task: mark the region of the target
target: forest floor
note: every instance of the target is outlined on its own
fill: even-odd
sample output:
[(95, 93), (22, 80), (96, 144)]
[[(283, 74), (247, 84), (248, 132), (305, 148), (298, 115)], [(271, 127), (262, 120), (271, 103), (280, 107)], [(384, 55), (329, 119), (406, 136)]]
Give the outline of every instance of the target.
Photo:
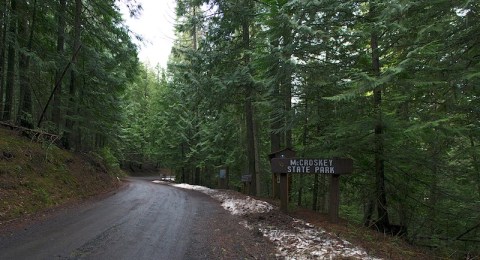
[(27, 138), (19, 131), (14, 131), (0, 127), (0, 227), (18, 219), (22, 219), (49, 208), (54, 208), (70, 203), (84, 200), (84, 199), (116, 189), (120, 184), (118, 177), (120, 172), (108, 169), (97, 154), (74, 154), (59, 148), (48, 142), (39, 142)]

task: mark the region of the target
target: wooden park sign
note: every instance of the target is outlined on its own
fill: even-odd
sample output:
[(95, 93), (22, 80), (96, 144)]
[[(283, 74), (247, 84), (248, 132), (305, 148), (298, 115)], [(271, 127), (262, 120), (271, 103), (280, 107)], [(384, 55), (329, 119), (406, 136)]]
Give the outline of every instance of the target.
[(273, 173), (310, 173), (333, 174), (342, 174), (351, 173), (353, 170), (353, 160), (346, 158), (320, 159), (313, 159), (291, 158), (273, 158), (271, 161), (271, 168)]
[(340, 195), (339, 186), (339, 175), (344, 174), (353, 173), (353, 160), (348, 158), (324, 158), (320, 159), (302, 158), (286, 158), (283, 156), (270, 156), (271, 169), (274, 174), (280, 174), (280, 209), (286, 213), (288, 210), (288, 174), (329, 174), (331, 178), (329, 197), (329, 215), (330, 221), (335, 223), (338, 222), (339, 215), (338, 217)]

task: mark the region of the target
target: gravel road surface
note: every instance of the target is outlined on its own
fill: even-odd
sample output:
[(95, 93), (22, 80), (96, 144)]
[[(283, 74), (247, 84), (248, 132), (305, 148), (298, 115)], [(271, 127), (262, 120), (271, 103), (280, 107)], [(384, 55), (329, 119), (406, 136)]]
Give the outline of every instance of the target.
[(162, 259), (275, 259), (275, 252), (273, 245), (259, 233), (245, 229), (239, 224), (240, 219), (227, 213), (217, 202), (206, 195), (200, 193), (152, 183), (153, 178), (130, 178), (125, 186), (115, 194), (104, 199), (59, 211), (45, 220), (33, 222), (26, 226), (0, 235), (0, 259)]

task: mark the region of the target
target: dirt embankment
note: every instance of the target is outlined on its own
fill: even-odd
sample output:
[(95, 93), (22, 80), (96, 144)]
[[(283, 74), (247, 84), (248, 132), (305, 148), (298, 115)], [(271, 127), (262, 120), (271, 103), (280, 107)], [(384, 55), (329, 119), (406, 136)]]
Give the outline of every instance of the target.
[(97, 155), (77, 155), (61, 149), (47, 142), (41, 143), (32, 141), (22, 136), (17, 132), (0, 128), (0, 226), (18, 218), (38, 212), (48, 208), (85, 198), (114, 189), (118, 183), (117, 176), (106, 168)]

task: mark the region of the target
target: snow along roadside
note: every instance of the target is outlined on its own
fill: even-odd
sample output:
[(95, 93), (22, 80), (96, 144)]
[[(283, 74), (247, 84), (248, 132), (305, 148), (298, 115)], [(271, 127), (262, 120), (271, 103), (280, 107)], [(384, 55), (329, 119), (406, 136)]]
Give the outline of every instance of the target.
[[(329, 233), (302, 220), (296, 219), (292, 219), (294, 231), (282, 229), (283, 228), (269, 225), (253, 224), (249, 223), (245, 220), (240, 223), (247, 228), (252, 230), (257, 229), (268, 238), (276, 245), (278, 252), (277, 256), (286, 259), (329, 259), (336, 258), (379, 259), (369, 256), (365, 250), (352, 244)], [(185, 189), (199, 191), (208, 195), (216, 199), (221, 202), (222, 207), (234, 215), (242, 215), (258, 213), (265, 213), (274, 209), (274, 206), (266, 202), (254, 199), (247, 196), (243, 199), (234, 198), (225, 191), (215, 190), (200, 186), (185, 184), (169, 184), (172, 186)], [(165, 183), (160, 181), (152, 181), (156, 183)]]

